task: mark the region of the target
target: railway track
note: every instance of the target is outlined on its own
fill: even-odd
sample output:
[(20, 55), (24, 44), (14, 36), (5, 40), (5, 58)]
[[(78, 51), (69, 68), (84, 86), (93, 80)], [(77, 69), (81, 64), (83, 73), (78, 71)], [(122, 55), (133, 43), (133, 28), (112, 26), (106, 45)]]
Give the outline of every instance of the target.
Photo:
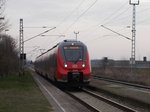
[(146, 89), (150, 89), (150, 86), (146, 86), (138, 84), (126, 82), (124, 81), (115, 80), (110, 78), (101, 77), (96, 75), (93, 75), (93, 77), (97, 79), (106, 81), (115, 83), (122, 84), (135, 87)]
[(95, 93), (86, 89), (81, 89), (83, 90), (75, 92), (65, 91), (65, 92), (73, 98), (85, 106), (90, 110), (93, 112), (137, 112), (137, 111), (131, 108), (120, 104), (107, 98), (106, 98)]
[[(77, 90), (73, 91), (64, 91), (64, 87), (63, 90), (63, 91), (67, 93), (70, 96), (79, 102), (84, 106), (88, 108), (88, 111), (97, 112), (125, 112), (123, 111), (130, 112), (135, 112), (137, 111), (133, 109), (123, 105), (121, 105), (113, 101), (103, 97), (92, 92), (92, 90), (83, 89), (81, 90), (75, 91)], [(69, 104), (72, 104), (72, 100)], [(73, 103), (73, 107), (75, 106)], [(59, 91), (58, 93), (60, 93)], [(65, 97), (64, 99), (66, 99)]]

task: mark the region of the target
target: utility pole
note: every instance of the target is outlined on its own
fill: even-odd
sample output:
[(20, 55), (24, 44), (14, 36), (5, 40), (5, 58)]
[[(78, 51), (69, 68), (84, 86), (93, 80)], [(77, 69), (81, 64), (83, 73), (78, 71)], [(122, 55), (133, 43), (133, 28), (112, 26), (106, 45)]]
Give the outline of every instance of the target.
[(77, 36), (79, 33), (80, 32), (75, 32), (74, 30), (74, 34), (76, 35), (76, 42), (77, 40)]
[[(24, 42), (23, 29), (23, 19), (20, 19), (20, 40), (19, 38), (20, 42), (19, 47), (20, 45), (19, 50), (20, 48), (20, 54), (23, 54), (24, 52), (24, 44), (23, 40)], [(20, 56), (21, 58), (21, 55)]]
[(24, 73), (24, 61), (26, 57), (26, 56), (24, 52), (24, 41), (23, 28), (23, 19), (20, 19), (20, 30), (19, 43), (19, 52), (20, 56), (19, 65), (20, 71), (19, 75), (22, 76)]
[[(24, 52), (24, 43), (30, 40), (42, 35), (56, 28), (57, 27), (50, 27), (52, 28), (41, 33), (26, 40), (24, 40), (24, 29), (25, 27), (23, 25), (23, 19), (20, 19), (20, 23), (19, 38), (19, 53), (20, 57), (19, 64), (19, 76), (23, 76), (24, 74), (24, 66), (26, 58), (26, 54)], [(45, 26), (41, 27), (27, 27), (30, 28), (49, 28)]]
[(136, 49), (136, 5), (139, 5), (139, 0), (136, 2), (138, 3), (135, 3), (130, 0), (129, 0), (129, 4), (132, 5), (133, 5), (133, 11), (132, 24), (132, 43), (131, 56), (131, 61), (130, 59), (131, 67), (131, 71), (134, 66), (135, 68), (136, 61), (135, 63), (136, 58), (135, 60), (136, 56), (136, 51), (135, 53)]

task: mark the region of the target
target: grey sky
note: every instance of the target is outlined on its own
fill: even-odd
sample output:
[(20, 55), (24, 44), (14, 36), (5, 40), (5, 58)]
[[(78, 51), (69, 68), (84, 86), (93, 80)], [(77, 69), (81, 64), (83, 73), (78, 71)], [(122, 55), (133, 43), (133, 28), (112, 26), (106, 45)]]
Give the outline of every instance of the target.
[[(46, 50), (50, 48), (57, 43), (65, 39), (75, 39), (74, 31), (79, 31), (78, 39), (84, 42), (88, 46), (91, 58), (98, 58), (107, 57), (115, 59), (129, 59), (131, 54), (131, 42), (99, 26), (104, 25), (129, 37), (131, 37), (131, 28), (127, 28), (127, 26), (131, 26), (132, 20), (132, 6), (128, 4), (129, 0), (11, 0), (7, 1), (5, 13), (7, 18), (8, 18), (11, 25), (8, 34), (12, 35), (14, 38), (18, 39), (19, 33), (19, 19), (22, 18), (24, 19), (24, 27), (38, 27), (43, 26), (56, 27), (56, 29), (49, 32), (45, 35), (66, 35), (60, 38), (56, 36), (44, 37), (38, 37), (32, 40), (25, 43), (25, 52), (30, 53), (26, 55), (33, 60), (37, 55), (41, 53), (39, 50), (31, 51), (35, 48), (32, 46), (40, 46), (39, 49), (46, 49)], [(137, 21), (136, 58), (141, 60), (143, 56), (147, 56), (150, 60), (150, 52), (149, 48), (150, 36), (149, 38), (150, 32), (149, 33), (150, 25), (150, 0), (140, 0), (140, 4), (137, 8)], [(25, 40), (42, 32), (47, 29), (43, 29), (33, 28), (35, 29), (28, 28), (24, 28), (25, 34), (24, 32)]]

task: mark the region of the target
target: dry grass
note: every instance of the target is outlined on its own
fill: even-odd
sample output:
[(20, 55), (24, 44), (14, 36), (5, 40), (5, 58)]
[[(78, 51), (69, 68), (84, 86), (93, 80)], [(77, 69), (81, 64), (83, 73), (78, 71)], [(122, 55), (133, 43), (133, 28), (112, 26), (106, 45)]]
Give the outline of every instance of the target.
[(103, 77), (112, 78), (117, 80), (121, 80), (125, 81), (132, 82), (145, 85), (149, 85), (150, 87), (150, 68), (137, 68), (133, 70), (133, 71), (132, 73), (130, 68), (119, 68), (109, 67), (105, 69), (103, 68), (92, 68), (92, 72), (94, 75), (98, 75)]

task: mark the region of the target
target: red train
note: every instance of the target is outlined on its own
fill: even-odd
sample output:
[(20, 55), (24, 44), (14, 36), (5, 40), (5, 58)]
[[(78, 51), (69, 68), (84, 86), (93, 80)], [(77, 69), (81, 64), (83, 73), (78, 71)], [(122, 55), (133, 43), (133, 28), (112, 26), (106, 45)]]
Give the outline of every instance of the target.
[(64, 41), (58, 44), (41, 55), (36, 58), (35, 65), (35, 71), (52, 80), (57, 82), (61, 82), (61, 84), (67, 84), (71, 85), (80, 86), (86, 85), (90, 82), (91, 74), (91, 69), (88, 51), (86, 45), (85, 46), (82, 42), (73, 40), (64, 40)]

